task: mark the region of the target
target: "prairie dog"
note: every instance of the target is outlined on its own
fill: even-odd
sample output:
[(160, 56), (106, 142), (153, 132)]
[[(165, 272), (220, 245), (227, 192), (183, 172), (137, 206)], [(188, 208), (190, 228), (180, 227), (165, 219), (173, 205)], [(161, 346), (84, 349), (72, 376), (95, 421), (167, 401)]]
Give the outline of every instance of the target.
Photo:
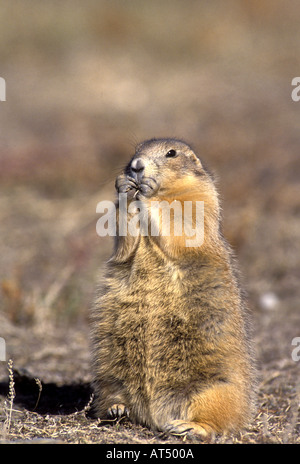
[[(249, 332), (249, 319), (237, 278), (231, 250), (220, 232), (220, 205), (214, 181), (189, 145), (177, 139), (152, 139), (138, 145), (134, 156), (116, 181), (117, 193), (127, 194), (127, 205), (137, 200), (148, 214), (146, 221), (150, 221), (153, 202), (179, 202), (183, 209), (185, 202), (204, 202), (203, 241), (200, 246), (186, 246), (187, 237), (184, 230), (180, 236), (171, 231), (169, 235), (162, 233), (160, 221), (155, 220), (159, 231), (154, 235), (144, 234), (140, 228), (136, 235), (117, 235), (113, 254), (106, 267), (91, 314), (92, 356), (96, 413), (101, 418), (128, 415), (133, 422), (145, 425), (153, 429), (175, 434), (193, 434), (206, 438), (217, 433), (239, 431), (248, 424), (254, 404), (255, 371)], [(175, 222), (175, 212), (171, 219), (171, 227)], [(192, 215), (192, 223), (195, 224), (195, 211)]]

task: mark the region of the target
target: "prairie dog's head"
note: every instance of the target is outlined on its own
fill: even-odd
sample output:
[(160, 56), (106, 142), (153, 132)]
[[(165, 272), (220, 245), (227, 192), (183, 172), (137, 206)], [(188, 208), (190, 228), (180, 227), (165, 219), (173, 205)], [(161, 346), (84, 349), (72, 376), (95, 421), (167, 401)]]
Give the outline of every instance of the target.
[(145, 142), (137, 146), (136, 152), (126, 169), (126, 173), (133, 177), (140, 187), (141, 194), (147, 197), (157, 193), (167, 193), (170, 189), (174, 180), (184, 177), (193, 173), (198, 174), (202, 171), (202, 166), (200, 161), (188, 145), (181, 141), (169, 139), (163, 139), (157, 140), (153, 139)]
[[(156, 224), (158, 233), (150, 234), (160, 247), (171, 256), (178, 254), (178, 250), (184, 250), (187, 238), (192, 236), (191, 231), (197, 235), (199, 214), (197, 208), (201, 202), (204, 207), (204, 224), (205, 244), (213, 242), (218, 233), (220, 217), (220, 211), (217, 191), (213, 179), (203, 166), (201, 162), (189, 145), (182, 141), (175, 139), (151, 139), (138, 145), (134, 155), (122, 173), (116, 180), (116, 186), (118, 193), (126, 193), (128, 200), (136, 200), (141, 203), (135, 205), (142, 210), (145, 215), (144, 222), (149, 226), (149, 221)], [(166, 212), (170, 212), (170, 229), (162, 227), (162, 221)], [(164, 232), (171, 230), (170, 234)], [(174, 211), (178, 211), (178, 217)], [(179, 234), (178, 229), (183, 232)]]
[(142, 143), (137, 146), (135, 154), (125, 168), (124, 175), (131, 181), (130, 185), (137, 199), (150, 198), (156, 197), (156, 198), (169, 200), (176, 199), (196, 199), (200, 195), (214, 197), (218, 196), (211, 176), (204, 168), (201, 162), (189, 145), (182, 141), (175, 139), (152, 139)]

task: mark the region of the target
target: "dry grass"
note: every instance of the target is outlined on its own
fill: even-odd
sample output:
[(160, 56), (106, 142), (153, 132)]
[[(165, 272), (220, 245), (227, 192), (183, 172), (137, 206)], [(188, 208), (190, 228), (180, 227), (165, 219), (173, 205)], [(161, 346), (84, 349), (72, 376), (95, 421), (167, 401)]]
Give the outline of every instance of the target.
[[(0, 362), (0, 403), (1, 439), (6, 441), (45, 440), (73, 443), (182, 443), (180, 438), (165, 438), (124, 421), (114, 425), (100, 424), (87, 416), (85, 408), (90, 399), (89, 338), (87, 322), (99, 267), (109, 255), (112, 241), (96, 236), (96, 204), (114, 197), (114, 177), (131, 155), (135, 142), (154, 136), (178, 136), (190, 142), (218, 177), (223, 206), (225, 234), (233, 245), (238, 256), (255, 321), (255, 340), (261, 377), (258, 394), (258, 413), (250, 429), (238, 437), (217, 438), (217, 442), (258, 443), (300, 443), (299, 411), (299, 364), (291, 360), (291, 340), (299, 335), (300, 219), (299, 103), (291, 101), (291, 79), (299, 74), (299, 3), (294, 0), (288, 4), (279, 0), (231, 1), (192, 2), (188, 11), (184, 2), (113, 2), (99, 1), (51, 3), (28, 0), (26, 9), (20, 0), (13, 0), (2, 7), (0, 21), (2, 38), (0, 46), (1, 74), (7, 82), (7, 102), (0, 102), (0, 260), (1, 307), (0, 318), (0, 336), (6, 340), (8, 357), (14, 361), (14, 380), (5, 363)], [(263, 296), (270, 291), (278, 303), (267, 308)]]
[(9, 360), (7, 365), (9, 381), (8, 383), (9, 385), (9, 389), (8, 393), (7, 398), (4, 402), (4, 410), (6, 417), (6, 418), (2, 426), (2, 434), (5, 436), (9, 435), (10, 431), (11, 423), (13, 408), (13, 404), (15, 396), (14, 380), (13, 375), (13, 364), (12, 360)]

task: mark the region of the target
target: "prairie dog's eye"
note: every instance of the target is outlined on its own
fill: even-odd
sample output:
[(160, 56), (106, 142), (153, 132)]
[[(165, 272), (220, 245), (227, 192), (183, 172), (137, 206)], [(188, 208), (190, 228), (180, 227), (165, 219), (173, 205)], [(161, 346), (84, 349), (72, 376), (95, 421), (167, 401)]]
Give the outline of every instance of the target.
[(170, 158), (175, 157), (177, 156), (177, 152), (173, 149), (172, 149), (168, 151), (166, 155), (166, 157)]

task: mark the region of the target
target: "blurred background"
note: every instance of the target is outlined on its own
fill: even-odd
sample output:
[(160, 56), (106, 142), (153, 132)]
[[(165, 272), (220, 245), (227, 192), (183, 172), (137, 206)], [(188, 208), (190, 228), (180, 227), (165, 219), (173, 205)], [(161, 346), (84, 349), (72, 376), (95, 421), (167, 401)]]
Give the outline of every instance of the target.
[[(291, 80), (300, 74), (300, 5), (298, 0), (255, 0), (165, 1), (71, 0), (44, 2), (36, 0), (11, 0), (0, 4), (0, 76), (6, 80), (6, 102), (0, 102), (0, 335), (6, 339), (8, 354), (24, 365), (52, 359), (54, 346), (45, 353), (44, 341), (52, 334), (57, 355), (65, 359), (68, 348), (87, 353), (87, 321), (99, 270), (112, 251), (111, 239), (98, 237), (96, 233), (96, 205), (100, 200), (114, 199), (114, 178), (133, 154), (136, 143), (151, 137), (177, 137), (188, 141), (217, 177), (223, 208), (225, 234), (236, 252), (258, 329), (256, 336), (259, 353), (265, 361), (290, 355), (291, 335), (299, 336), (300, 218), (299, 162), (300, 132), (299, 128), (300, 104), (291, 99)], [(65, 345), (69, 333), (78, 337), (65, 349), (59, 334), (63, 334)]]

